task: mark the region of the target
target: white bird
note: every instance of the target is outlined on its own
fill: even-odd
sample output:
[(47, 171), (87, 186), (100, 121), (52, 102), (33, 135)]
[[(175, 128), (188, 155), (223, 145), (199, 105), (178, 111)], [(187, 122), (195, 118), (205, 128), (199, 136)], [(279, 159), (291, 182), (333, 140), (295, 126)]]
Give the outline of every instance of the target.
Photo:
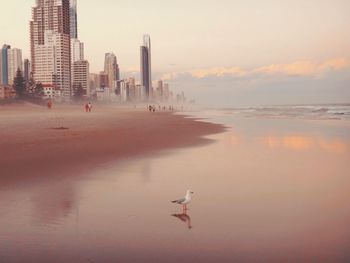
[(177, 200), (172, 201), (172, 203), (174, 203), (181, 204), (183, 207), (184, 212), (186, 209), (187, 211), (187, 204), (189, 204), (190, 203), (192, 198), (191, 199), (191, 194), (193, 194), (195, 193), (190, 190), (187, 190), (185, 197)]

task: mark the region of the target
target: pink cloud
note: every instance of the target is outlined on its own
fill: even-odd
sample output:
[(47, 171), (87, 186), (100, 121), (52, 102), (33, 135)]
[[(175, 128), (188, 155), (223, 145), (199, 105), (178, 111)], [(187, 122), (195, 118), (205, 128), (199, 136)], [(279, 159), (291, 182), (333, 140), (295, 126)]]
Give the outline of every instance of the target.
[(255, 68), (247, 69), (242, 68), (238, 67), (218, 67), (199, 69), (189, 70), (191, 71), (174, 72), (165, 74), (161, 77), (165, 80), (170, 80), (175, 79), (183, 75), (188, 75), (194, 78), (201, 79), (207, 77), (218, 77), (229, 76), (238, 77), (254, 75), (258, 74), (269, 75), (280, 75), (303, 76), (310, 76), (319, 77), (323, 74), (330, 71), (335, 71), (342, 70), (350, 68), (350, 59), (346, 58), (335, 58), (320, 62), (315, 62), (306, 60), (283, 64), (273, 64)]
[(309, 61), (299, 61), (287, 64), (273, 64), (268, 66), (260, 67), (252, 71), (267, 74), (280, 74), (289, 75), (312, 76), (317, 76), (327, 71), (333, 71), (345, 69), (350, 67), (350, 60), (345, 58), (336, 58), (338, 59), (333, 59), (325, 61), (320, 63)]

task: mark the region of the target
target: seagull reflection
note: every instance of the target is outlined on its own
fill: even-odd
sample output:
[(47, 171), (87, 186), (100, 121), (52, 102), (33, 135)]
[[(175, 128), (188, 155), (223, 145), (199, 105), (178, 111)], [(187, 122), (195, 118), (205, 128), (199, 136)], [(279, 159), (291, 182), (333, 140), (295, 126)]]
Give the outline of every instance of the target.
[(177, 218), (186, 223), (187, 223), (188, 230), (189, 229), (193, 228), (192, 227), (191, 221), (191, 217), (186, 213), (186, 210), (184, 213), (180, 214), (173, 214), (171, 215)]

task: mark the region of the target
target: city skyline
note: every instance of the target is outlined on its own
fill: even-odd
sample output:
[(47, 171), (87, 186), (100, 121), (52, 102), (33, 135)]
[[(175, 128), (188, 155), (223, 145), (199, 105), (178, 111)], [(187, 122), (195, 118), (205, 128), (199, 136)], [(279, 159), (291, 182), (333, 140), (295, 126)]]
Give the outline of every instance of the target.
[(112, 52), (105, 53), (104, 67), (97, 78), (95, 73), (90, 74), (90, 65), (89, 60), (85, 58), (85, 45), (78, 37), (77, 0), (37, 0), (32, 8), (32, 20), (30, 20), (30, 45), (31, 61), (22, 59), (22, 50), (4, 44), (1, 54), (1, 74), (0, 85), (9, 92), (1, 96), (7, 99), (13, 96), (22, 97), (22, 92), (19, 85), (14, 85), (17, 69), (24, 75), (25, 83), (24, 93), (33, 95), (43, 89), (41, 95), (42, 99), (51, 99), (62, 102), (77, 101), (84, 99), (117, 102), (164, 101), (172, 100), (176, 98), (178, 102), (186, 100), (183, 91), (181, 96), (175, 96), (170, 92), (168, 84), (157, 88), (155, 93), (152, 82), (151, 59), (151, 37), (147, 34), (143, 36), (143, 42), (141, 50), (141, 63), (140, 67), (141, 79), (139, 84), (133, 75), (120, 80), (120, 71), (116, 55)]
[[(93, 1), (78, 1), (79, 39), (84, 39), (86, 59), (90, 61), (91, 72), (99, 72), (104, 62), (103, 54), (110, 50), (115, 53), (121, 65), (123, 77), (131, 75), (139, 76), (139, 37), (145, 33), (152, 35), (153, 42), (152, 67), (154, 79), (164, 78), (179, 90), (185, 89), (193, 97), (201, 96), (206, 103), (213, 98), (220, 103), (224, 93), (238, 99), (234, 102), (259, 103), (280, 102), (282, 103), (313, 102), (340, 101), (350, 93), (347, 88), (349, 81), (348, 74), (350, 66), (350, 39), (348, 25), (350, 21), (346, 11), (350, 8), (350, 3), (344, 0), (332, 1), (272, 1), (225, 1), (219, 5), (213, 1), (195, 2), (187, 3), (186, 8), (180, 9), (181, 4), (167, 3), (154, 0), (147, 4), (137, 1), (114, 3), (116, 2), (105, 0), (96, 5)], [(1, 42), (23, 49), (23, 58), (28, 58), (27, 24), (29, 20), (26, 6), (32, 6), (34, 1), (23, 2), (14, 1), (8, 4), (9, 14), (13, 9), (22, 14), (19, 19), (13, 20), (11, 30), (3, 28)], [(218, 85), (218, 92), (222, 95), (215, 94), (204, 86)], [(313, 96), (317, 86), (322, 86), (320, 96)], [(271, 99), (261, 99), (263, 94), (272, 92)], [(299, 94), (293, 99), (287, 95), (295, 91)], [(284, 91), (279, 90), (273, 85), (286, 87)], [(254, 89), (254, 93), (245, 91), (250, 87)], [(1, 19), (12, 20), (5, 14)], [(308, 86), (314, 87), (312, 91), (304, 88)], [(113, 28), (113, 24), (122, 25)], [(300, 91), (305, 90), (305, 97)], [(114, 15), (118, 9), (118, 17)], [(227, 85), (234, 87), (228, 89)]]
[[(147, 33), (151, 34), (155, 42), (159, 43), (153, 47), (159, 49), (157, 71), (167, 71), (169, 64), (177, 70), (186, 70), (198, 68), (209, 68), (217, 66), (227, 67), (232, 66), (250, 67), (275, 63), (289, 63), (300, 60), (323, 61), (331, 58), (344, 56), (349, 50), (350, 37), (343, 34), (348, 31), (346, 22), (350, 20), (346, 15), (346, 9), (350, 4), (346, 1), (310, 1), (301, 5), (301, 1), (282, 1), (280, 5), (276, 5), (276, 1), (271, 0), (261, 3), (253, 1), (256, 7), (248, 14), (249, 6), (241, 1), (225, 1), (224, 5), (216, 6), (214, 1), (204, 1), (201, 9), (194, 13), (195, 17), (201, 18), (201, 21), (195, 22), (189, 16), (189, 10), (184, 9), (184, 22), (192, 22), (187, 24), (188, 30), (173, 31), (179, 28), (173, 24), (179, 15), (178, 9), (170, 9), (174, 4), (161, 4), (157, 1), (153, 0), (148, 8), (144, 3), (141, 7), (148, 11), (157, 7), (162, 17), (167, 13), (160, 12), (169, 9), (170, 16), (166, 21), (161, 20), (163, 24), (155, 24), (159, 20), (151, 15), (157, 13), (157, 9), (148, 14), (148, 20), (129, 20), (126, 28), (116, 29), (106, 22), (112, 18), (107, 15), (114, 13), (117, 7), (127, 11), (127, 14), (135, 18), (141, 11), (134, 9), (132, 3), (128, 4), (124, 2), (118, 3), (107, 0), (101, 0), (94, 11), (93, 7), (94, 1), (78, 1), (78, 9), (79, 37), (90, 43), (88, 58), (94, 62), (93, 71), (97, 71), (103, 64), (103, 57), (95, 49), (118, 51), (128, 69), (138, 66), (138, 54), (133, 54), (130, 60), (126, 60), (127, 55), (134, 53), (128, 45), (132, 44), (136, 51), (139, 44), (139, 36)], [(24, 52), (24, 57), (29, 58), (29, 43), (27, 39), (27, 24), (31, 17), (27, 10), (34, 5), (35, 0), (23, 2), (16, 0), (7, 4), (8, 10), (15, 10), (21, 14), (20, 18), (13, 21), (11, 28), (2, 28), (1, 41), (22, 48)], [(170, 54), (166, 54), (167, 58), (163, 56), (167, 45), (172, 48), (176, 45), (178, 49), (180, 44), (189, 46), (182, 46), (180, 50), (185, 50), (186, 56), (195, 48), (204, 49), (209, 44), (214, 47), (221, 46), (223, 50), (216, 50), (220, 53), (231, 49), (228, 55), (234, 59), (235, 63), (222, 56), (217, 56), (215, 63), (203, 64), (203, 61), (198, 62), (198, 51), (191, 55), (197, 61), (189, 65), (188, 60), (181, 60), (181, 65), (171, 65), (175, 59), (168, 59)], [(218, 17), (210, 8), (217, 11), (221, 11), (221, 19), (215, 22), (205, 21), (209, 16)], [(192, 39), (179, 39), (169, 37), (178, 32), (187, 37), (192, 33)], [(244, 47), (246, 41), (246, 50), (255, 50), (254, 57), (240, 52)], [(205, 29), (194, 31), (200, 27), (199, 22), (205, 22), (210, 25), (204, 35)], [(98, 36), (112, 30), (113, 34), (105, 35), (109, 41), (99, 41)], [(285, 47), (281, 46), (272, 54), (264, 54), (263, 49), (271, 51), (279, 44), (285, 44)], [(103, 11), (107, 17), (102, 16), (99, 20), (93, 20), (99, 11)], [(240, 10), (241, 23), (233, 16)], [(324, 43), (320, 42), (331, 33), (332, 38)], [(290, 19), (283, 19), (283, 15), (289, 10)], [(1, 20), (5, 21), (10, 14), (3, 14)], [(123, 19), (126, 14), (122, 13), (115, 19)], [(317, 41), (323, 45), (316, 47), (312, 44)], [(258, 25), (263, 18), (267, 18), (263, 25)], [(252, 19), (254, 15), (261, 14), (261, 18)], [(223, 30), (213, 35), (209, 35), (219, 29)], [(225, 10), (235, 6), (238, 10)], [(193, 8), (197, 3), (196, 1), (188, 7)], [(283, 20), (284, 25), (278, 25), (279, 20)], [(295, 29), (289, 27), (296, 21)], [(242, 32), (249, 24), (250, 30)], [(206, 56), (211, 55), (200, 52), (200, 56)], [(159, 38), (162, 39), (164, 44), (160, 44)], [(313, 10), (317, 3), (318, 10)], [(261, 35), (267, 30), (268, 35)], [(261, 46), (253, 43), (262, 42)], [(116, 39), (114, 34), (121, 36)], [(307, 23), (309, 17), (312, 23)], [(231, 50), (232, 46), (237, 51)], [(152, 22), (152, 27), (148, 26)], [(237, 26), (237, 30), (232, 29)], [(226, 41), (221, 41), (226, 37)]]

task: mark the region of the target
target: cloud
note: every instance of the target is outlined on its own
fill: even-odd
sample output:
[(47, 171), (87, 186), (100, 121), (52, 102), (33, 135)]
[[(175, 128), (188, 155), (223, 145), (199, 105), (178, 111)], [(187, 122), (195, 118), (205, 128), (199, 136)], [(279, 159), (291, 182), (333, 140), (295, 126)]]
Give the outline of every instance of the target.
[(293, 63), (285, 64), (274, 64), (267, 66), (261, 67), (254, 70), (251, 72), (256, 72), (266, 74), (277, 74), (303, 76), (318, 76), (328, 71), (333, 71), (345, 69), (350, 67), (350, 60), (345, 58), (340, 58), (334, 59), (329, 60), (319, 63), (308, 61), (298, 61)]
[(209, 76), (221, 77), (227, 75), (238, 76), (242, 76), (247, 74), (247, 71), (238, 67), (233, 67), (229, 68), (225, 67), (216, 67), (214, 68), (206, 69), (194, 70), (190, 72), (191, 76), (200, 79)]
[(161, 75), (160, 79), (164, 80), (162, 81), (167, 81), (176, 79), (181, 75), (186, 73), (184, 72), (172, 72), (170, 73), (166, 73)]
[(229, 77), (249, 77), (258, 75), (269, 76), (273, 75), (292, 76), (304, 76), (319, 77), (328, 72), (350, 69), (350, 59), (346, 58), (337, 58), (319, 62), (315, 62), (306, 60), (283, 64), (273, 64), (254, 68), (246, 69), (238, 67), (215, 67), (211, 68), (197, 69), (186, 71), (174, 72), (163, 74), (161, 78), (168, 81), (183, 77), (191, 77), (195, 79), (202, 79), (210, 77), (218, 78)]

